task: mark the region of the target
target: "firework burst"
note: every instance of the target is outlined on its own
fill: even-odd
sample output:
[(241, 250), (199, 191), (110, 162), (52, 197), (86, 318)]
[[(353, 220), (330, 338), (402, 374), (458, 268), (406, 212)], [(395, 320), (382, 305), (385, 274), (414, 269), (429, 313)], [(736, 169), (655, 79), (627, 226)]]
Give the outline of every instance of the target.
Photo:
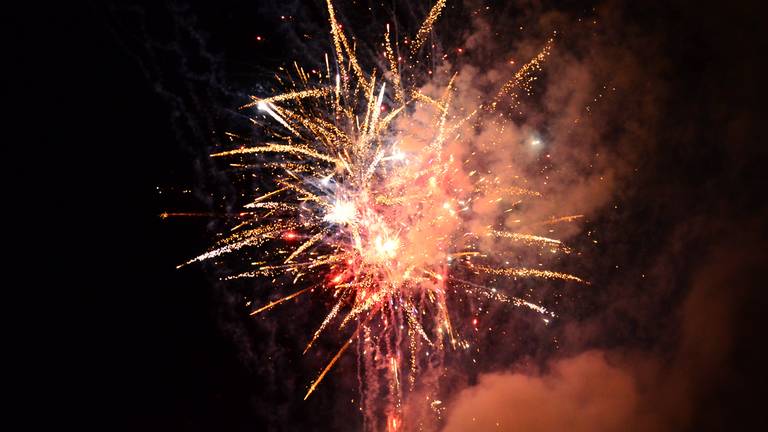
[[(393, 42), (388, 25), (383, 34), (383, 57), (386, 70), (366, 70), (336, 18), (332, 2), (327, 3), (334, 54), (324, 58), (325, 70), (306, 71), (297, 64), (277, 78), (286, 92), (268, 97), (254, 97), (243, 109), (255, 109), (256, 116), (269, 118), (268, 141), (212, 154), (239, 168), (256, 167), (275, 187), (254, 195), (235, 216), (238, 225), (211, 249), (182, 265), (256, 249), (261, 257), (252, 267), (227, 279), (254, 278), (272, 279), (286, 296), (252, 310), (251, 315), (261, 314), (295, 297), (321, 293), (333, 300), (324, 319), (308, 335), (307, 352), (324, 332), (339, 332), (340, 347), (308, 387), (304, 399), (310, 396), (349, 347), (356, 346), (360, 359), (362, 387), (376, 390), (360, 396), (368, 428), (381, 428), (375, 417), (381, 416), (390, 430), (403, 428), (403, 398), (415, 388), (421, 369), (441, 367), (444, 349), (463, 349), (470, 345), (455, 329), (447, 298), (456, 295), (481, 297), (528, 308), (549, 318), (554, 314), (539, 305), (472, 281), (472, 274), (581, 281), (577, 276), (535, 268), (498, 266), (483, 245), (499, 241), (563, 254), (570, 250), (557, 239), (490, 226), (473, 230), (468, 223), (476, 203), (482, 200), (491, 204), (537, 198), (539, 194), (521, 185), (504, 184), (492, 173), (465, 172), (470, 162), (448, 151), (448, 144), (457, 139), (463, 126), (506, 121), (497, 114), (505, 103), (516, 104), (516, 92), (527, 90), (553, 45), (550, 39), (538, 54), (501, 85), (495, 97), (475, 107), (454, 107), (455, 74), (437, 95), (420, 90), (416, 62), (446, 1), (437, 1), (413, 39)], [(575, 219), (577, 215), (550, 220), (552, 224)], [(416, 130), (421, 139), (417, 146), (409, 135)], [(377, 403), (382, 393), (387, 395), (385, 404)], [(432, 409), (441, 403), (432, 399)]]

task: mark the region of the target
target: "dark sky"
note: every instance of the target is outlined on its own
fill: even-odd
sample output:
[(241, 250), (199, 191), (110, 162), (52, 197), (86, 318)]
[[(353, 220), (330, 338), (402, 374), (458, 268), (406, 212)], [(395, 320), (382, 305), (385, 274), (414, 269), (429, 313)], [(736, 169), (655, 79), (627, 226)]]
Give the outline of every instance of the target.
[[(305, 404), (301, 390), (317, 369), (297, 355), (290, 336), (300, 330), (275, 331), (241, 322), (236, 297), (201, 266), (177, 271), (174, 266), (207, 248), (217, 223), (202, 219), (161, 220), (162, 211), (204, 211), (227, 204), (209, 194), (226, 189), (225, 182), (204, 156), (228, 128), (243, 122), (236, 108), (246, 95), (263, 89), (268, 70), (321, 47), (325, 39), (302, 40), (300, 31), (279, 23), (279, 15), (287, 11), (325, 28), (325, 14), (317, 2), (287, 4), (253, 1), (171, 2), (86, 3), (75, 9), (41, 6), (14, 11), (7, 32), (9, 66), (21, 73), (3, 83), (15, 102), (10, 120), (23, 132), (9, 143), (12, 181), (22, 185), (20, 196), (8, 209), (33, 223), (19, 250), (32, 257), (24, 266), (24, 278), (11, 289), (34, 294), (34, 311), (16, 324), (30, 330), (19, 337), (23, 374), (18, 374), (19, 399), (29, 403), (29, 430), (40, 422), (84, 430), (353, 430), (359, 425), (338, 400), (354, 394), (342, 378)], [(521, 431), (545, 418), (578, 414), (567, 388), (587, 376), (615, 376), (618, 383), (633, 382), (634, 387), (605, 386), (628, 401), (609, 410), (617, 417), (608, 424), (584, 415), (575, 430), (730, 430), (765, 429), (764, 315), (766, 308), (766, 135), (764, 127), (765, 14), (758, 2), (564, 2), (522, 2), (518, 8), (493, 1), (495, 25), (508, 26), (518, 18), (549, 14), (575, 37), (564, 44), (587, 70), (615, 78), (621, 93), (596, 111), (593, 129), (619, 168), (607, 201), (593, 207), (588, 228), (600, 234), (601, 247), (589, 249), (576, 269), (589, 274), (595, 291), (566, 296), (562, 324), (520, 343), (523, 353), (490, 355), (478, 369), (456, 383), (456, 391), (472, 386), (489, 401), (506, 400), (494, 380), (550, 407), (518, 418)], [(575, 23), (600, 17), (595, 53), (583, 48), (592, 42)], [(562, 338), (560, 351), (536, 347), (548, 331)], [(446, 27), (459, 22), (466, 6), (446, 11)], [(281, 317), (290, 321), (303, 313), (296, 307)], [(471, 396), (454, 405), (472, 412)], [(527, 385), (515, 381), (515, 372), (529, 375)], [(462, 418), (451, 418), (454, 430), (461, 430)], [(523, 358), (527, 373), (514, 366)], [(370, 18), (350, 12), (350, 20)], [(559, 430), (556, 421), (542, 430)], [(452, 33), (446, 45), (462, 37)]]

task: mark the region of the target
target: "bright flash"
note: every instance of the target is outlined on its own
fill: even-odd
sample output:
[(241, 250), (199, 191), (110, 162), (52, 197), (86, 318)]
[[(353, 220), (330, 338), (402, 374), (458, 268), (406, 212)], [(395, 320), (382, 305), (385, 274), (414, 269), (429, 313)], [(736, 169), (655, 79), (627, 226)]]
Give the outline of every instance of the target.
[(356, 213), (355, 205), (351, 202), (345, 201), (337, 201), (323, 219), (328, 222), (340, 224), (344, 224), (352, 222), (354, 220)]
[(400, 243), (397, 238), (388, 239), (384, 239), (380, 236), (377, 236), (374, 241), (374, 247), (377, 254), (381, 257), (390, 258), (394, 258)]

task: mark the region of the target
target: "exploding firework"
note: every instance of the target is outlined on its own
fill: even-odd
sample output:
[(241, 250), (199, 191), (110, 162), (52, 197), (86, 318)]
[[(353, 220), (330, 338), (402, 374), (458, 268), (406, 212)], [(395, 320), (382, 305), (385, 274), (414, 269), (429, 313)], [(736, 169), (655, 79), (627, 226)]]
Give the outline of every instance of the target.
[[(228, 160), (234, 168), (255, 169), (274, 187), (253, 195), (240, 212), (231, 215), (238, 224), (210, 250), (184, 264), (216, 259), (226, 254), (257, 250), (260, 257), (249, 269), (224, 279), (261, 278), (273, 281), (284, 297), (253, 309), (250, 315), (258, 315), (299, 296), (318, 295), (332, 299), (326, 316), (308, 335), (307, 352), (324, 332), (338, 332), (341, 346), (308, 386), (304, 399), (310, 396), (345, 352), (353, 345), (359, 354), (362, 388), (373, 389), (360, 397), (368, 428), (403, 429), (403, 403), (424, 369), (440, 369), (444, 350), (463, 350), (471, 345), (456, 329), (448, 301), (451, 296), (477, 297), (529, 308), (549, 319), (553, 314), (542, 306), (473, 280), (473, 276), (556, 279), (583, 282), (573, 275), (538, 268), (501, 266), (487, 246), (500, 243), (555, 253), (570, 253), (559, 240), (523, 232), (509, 232), (502, 224), (477, 227), (469, 223), (477, 204), (496, 205), (538, 198), (539, 194), (527, 188), (522, 178), (518, 184), (505, 184), (494, 173), (471, 170), (473, 154), (460, 156), (450, 151), (450, 143), (457, 141), (464, 127), (490, 123), (495, 127), (504, 127), (503, 107), (516, 107), (519, 91), (527, 91), (554, 43), (549, 39), (538, 54), (498, 87), (496, 96), (474, 107), (454, 106), (455, 74), (438, 93), (424, 91), (422, 72), (417, 61), (446, 2), (438, 0), (412, 40), (394, 41), (388, 25), (383, 34), (383, 59), (387, 70), (367, 69), (355, 53), (355, 46), (341, 28), (330, 0), (327, 5), (334, 55), (323, 57), (324, 70), (305, 70), (294, 62), (294, 69), (276, 77), (286, 91), (276, 95), (254, 98), (242, 108), (255, 110), (257, 118), (269, 118), (267, 141), (212, 154), (213, 158)], [(566, 222), (580, 217), (576, 214), (528, 224)], [(432, 399), (429, 406), (439, 412), (440, 400)], [(385, 392), (385, 403), (378, 402)]]

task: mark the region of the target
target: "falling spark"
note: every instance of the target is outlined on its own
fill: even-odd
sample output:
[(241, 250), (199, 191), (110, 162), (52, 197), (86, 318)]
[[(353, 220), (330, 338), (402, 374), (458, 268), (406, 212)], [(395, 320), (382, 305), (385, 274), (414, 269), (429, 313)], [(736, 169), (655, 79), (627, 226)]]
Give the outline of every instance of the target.
[(279, 304), (294, 298), (306, 292), (312, 288), (306, 288), (297, 292), (270, 303), (258, 309), (251, 312), (250, 315), (256, 315), (273, 307)]
[(411, 53), (415, 54), (422, 45), (423, 45), (435, 22), (439, 16), (446, 3), (446, 0), (438, 0), (432, 8), (417, 34), (411, 47)]

